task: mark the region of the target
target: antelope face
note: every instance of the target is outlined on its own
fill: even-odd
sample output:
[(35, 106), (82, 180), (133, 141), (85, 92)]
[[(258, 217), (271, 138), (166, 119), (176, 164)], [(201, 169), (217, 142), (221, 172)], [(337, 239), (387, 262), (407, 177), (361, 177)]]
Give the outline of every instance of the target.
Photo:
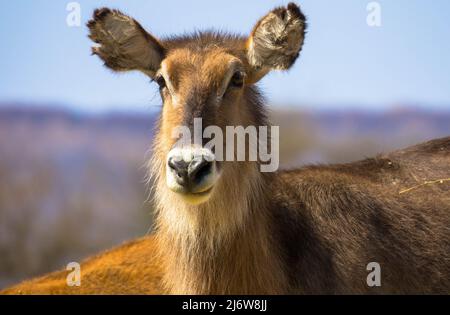
[[(116, 10), (104, 8), (95, 11), (93, 18), (88, 24), (91, 39), (98, 44), (92, 51), (104, 61), (106, 66), (116, 71), (138, 70), (146, 74), (159, 84), (163, 107), (156, 141), (157, 147), (156, 157), (163, 166), (159, 172), (164, 173), (167, 188), (183, 197), (189, 203), (197, 204), (207, 201), (217, 187), (221, 177), (225, 177), (227, 172), (226, 162), (217, 159), (217, 150), (225, 150), (220, 146), (210, 147), (202, 134), (210, 127), (214, 127), (223, 133), (226, 126), (243, 126), (256, 125), (260, 120), (258, 116), (259, 109), (251, 99), (259, 96), (252, 86), (272, 69), (284, 70), (290, 68), (297, 58), (302, 47), (306, 25), (305, 18), (297, 5), (291, 3), (286, 7), (276, 8), (258, 21), (248, 37), (233, 36), (217, 33), (202, 33), (163, 40), (159, 40), (144, 30), (138, 22)], [(234, 177), (242, 175), (234, 169)], [(180, 129), (188, 132), (182, 132), (180, 137)], [(200, 126), (195, 123), (200, 120)]]
[(166, 183), (169, 189), (180, 194), (187, 202), (197, 204), (206, 201), (211, 195), (222, 172), (222, 161), (216, 158), (215, 151), (223, 148), (205, 146), (210, 138), (203, 137), (203, 132), (209, 127), (213, 126), (225, 134), (225, 126), (230, 125), (240, 125), (246, 108), (239, 108), (244, 91), (244, 81), (247, 73), (242, 60), (218, 47), (198, 52), (187, 49), (175, 49), (162, 61), (161, 66), (155, 76), (155, 80), (159, 85), (163, 103), (161, 131), (163, 141), (168, 151), (165, 157)]

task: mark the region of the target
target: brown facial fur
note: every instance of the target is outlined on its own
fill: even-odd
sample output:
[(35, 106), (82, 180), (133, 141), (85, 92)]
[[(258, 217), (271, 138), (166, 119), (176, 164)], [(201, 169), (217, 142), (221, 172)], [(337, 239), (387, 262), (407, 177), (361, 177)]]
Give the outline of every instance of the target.
[[(259, 248), (272, 248), (270, 233), (259, 231), (267, 229), (263, 219), (258, 226), (248, 229), (243, 227), (250, 217), (266, 216), (263, 210), (252, 214), (254, 207), (265, 207), (259, 200), (261, 186), (260, 175), (253, 163), (244, 163), (222, 162), (222, 175), (214, 190), (213, 195), (207, 203), (195, 207), (187, 205), (177, 194), (167, 189), (165, 181), (165, 157), (175, 141), (169, 136), (177, 124), (190, 125), (194, 117), (203, 117), (203, 124), (213, 124), (225, 129), (225, 125), (262, 125), (266, 124), (263, 114), (254, 115), (253, 111), (260, 105), (258, 95), (252, 86), (227, 91), (219, 103), (215, 100), (216, 92), (220, 87), (231, 62), (237, 58), (221, 49), (206, 49), (202, 51), (193, 51), (186, 49), (175, 50), (165, 61), (168, 74), (178, 79), (172, 81), (179, 104), (173, 105), (171, 96), (166, 92), (160, 130), (155, 145), (155, 154), (151, 169), (156, 178), (156, 198), (158, 203), (157, 238), (160, 243), (161, 255), (166, 267), (164, 282), (167, 288), (174, 293), (214, 293), (221, 294), (238, 287), (245, 292), (278, 293), (283, 292), (282, 286), (284, 274), (272, 271), (281, 269), (273, 252), (261, 252)], [(247, 242), (250, 238), (250, 233), (261, 234), (262, 238), (252, 241), (261, 242), (260, 247)], [(258, 273), (272, 270), (271, 276), (255, 283)], [(262, 268), (248, 268), (247, 262), (253, 260)], [(219, 262), (223, 267), (220, 274), (216, 274)], [(223, 266), (226, 260), (230, 260), (229, 270)], [(233, 236), (242, 235), (237, 239)], [(199, 282), (199, 277), (205, 280)], [(170, 206), (177, 203), (177, 207)]]
[(241, 125), (249, 115), (245, 106), (240, 106), (243, 94), (243, 89), (228, 89), (223, 97), (218, 100), (218, 94), (221, 90), (228, 72), (243, 68), (242, 63), (239, 59), (221, 49), (214, 48), (201, 51), (193, 51), (185, 48), (172, 50), (164, 61), (165, 73), (173, 90), (172, 95), (167, 87), (161, 92), (164, 104), (161, 117), (161, 138), (167, 153), (177, 139), (172, 137), (172, 131), (175, 126), (191, 126), (194, 118), (203, 118), (203, 127), (210, 125), (216, 125), (223, 128), (235, 122)]

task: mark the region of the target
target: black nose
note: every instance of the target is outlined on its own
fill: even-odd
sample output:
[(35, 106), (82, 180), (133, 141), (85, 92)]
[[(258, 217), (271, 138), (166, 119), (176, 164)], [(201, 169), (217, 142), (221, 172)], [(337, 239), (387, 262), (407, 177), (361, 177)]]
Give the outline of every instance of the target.
[(203, 178), (211, 172), (212, 168), (212, 162), (205, 160), (202, 156), (196, 157), (189, 162), (185, 162), (184, 160), (178, 158), (170, 157), (168, 160), (168, 164), (170, 168), (175, 173), (175, 177), (178, 184), (186, 188), (191, 188), (200, 183)]

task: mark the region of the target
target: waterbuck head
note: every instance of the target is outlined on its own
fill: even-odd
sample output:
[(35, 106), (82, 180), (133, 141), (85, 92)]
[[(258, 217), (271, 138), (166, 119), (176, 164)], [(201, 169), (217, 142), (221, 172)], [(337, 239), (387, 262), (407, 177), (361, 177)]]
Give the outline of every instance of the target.
[[(258, 21), (249, 36), (245, 37), (213, 32), (199, 32), (192, 35), (159, 39), (145, 31), (138, 22), (116, 10), (104, 8), (95, 11), (93, 19), (88, 23), (91, 39), (98, 44), (93, 49), (93, 53), (99, 56), (109, 68), (118, 71), (138, 70), (148, 75), (159, 87), (163, 104), (155, 146), (153, 168), (172, 197), (177, 196), (179, 204), (199, 205), (211, 200), (214, 195), (245, 184), (246, 178), (251, 178), (248, 172), (256, 170), (255, 162), (245, 161), (237, 168), (237, 162), (230, 162), (226, 153), (229, 140), (226, 136), (226, 126), (267, 126), (264, 112), (255, 83), (272, 69), (285, 70), (291, 67), (301, 51), (306, 25), (305, 18), (297, 5), (291, 3), (286, 7), (276, 8)], [(208, 141), (222, 131), (223, 141), (208, 145)], [(218, 151), (224, 152), (222, 158), (218, 158)], [(183, 130), (191, 132), (188, 137)]]

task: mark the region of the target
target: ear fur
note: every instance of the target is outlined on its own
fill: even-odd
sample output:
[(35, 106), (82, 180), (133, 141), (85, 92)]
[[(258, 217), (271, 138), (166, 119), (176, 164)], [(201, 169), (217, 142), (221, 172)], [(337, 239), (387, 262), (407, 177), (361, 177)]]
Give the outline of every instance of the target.
[(153, 78), (160, 65), (165, 53), (164, 47), (157, 39), (145, 31), (141, 25), (132, 18), (124, 14), (117, 10), (112, 10), (108, 8), (102, 8), (94, 11), (93, 17), (87, 24), (90, 32), (89, 38), (99, 45), (92, 47), (92, 53), (99, 56), (104, 62), (106, 66), (116, 71), (121, 71), (138, 70), (143, 72)]
[(282, 7), (276, 8), (259, 20), (253, 29), (246, 43), (248, 62), (252, 68), (251, 79), (254, 83), (260, 79), (271, 70), (285, 70), (290, 68), (294, 63), (298, 57), (304, 43), (305, 33), (307, 27), (306, 18), (297, 5), (293, 3), (289, 3), (287, 7)]

